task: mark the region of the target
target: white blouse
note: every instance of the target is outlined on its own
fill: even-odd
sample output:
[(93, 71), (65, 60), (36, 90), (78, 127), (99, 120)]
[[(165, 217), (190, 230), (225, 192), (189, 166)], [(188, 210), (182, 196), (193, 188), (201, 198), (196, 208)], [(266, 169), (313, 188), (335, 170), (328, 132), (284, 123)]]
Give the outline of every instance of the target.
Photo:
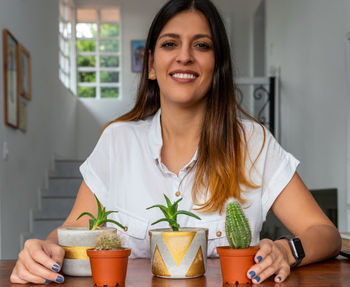
[[(178, 175), (171, 172), (161, 161), (162, 136), (159, 110), (155, 115), (143, 121), (113, 123), (105, 129), (92, 153), (81, 166), (80, 170), (87, 185), (96, 195), (107, 210), (116, 210), (120, 212), (111, 214), (110, 218), (118, 221), (129, 228), (125, 231), (114, 225), (108, 224), (117, 228), (124, 246), (132, 248), (131, 258), (150, 257), (148, 229), (168, 227), (166, 221), (151, 227), (151, 223), (163, 217), (161, 212), (157, 207), (146, 211), (146, 208), (155, 204), (161, 204), (166, 205), (163, 194), (167, 195), (172, 202), (182, 197), (183, 199), (179, 204), (179, 210), (188, 210), (200, 216), (201, 220), (183, 215), (178, 215), (178, 222), (181, 227), (205, 227), (209, 229), (208, 256), (217, 256), (216, 246), (228, 244), (225, 235), (225, 214), (211, 213), (204, 214), (194, 210), (191, 192), (195, 170), (189, 168), (196, 162), (197, 152), (188, 164), (182, 168)], [(248, 157), (246, 165), (246, 174), (251, 176), (251, 180), (260, 188), (244, 190), (243, 197), (247, 200), (244, 211), (249, 221), (252, 232), (252, 245), (257, 245), (262, 225), (270, 208), (277, 197), (291, 179), (294, 174), (299, 163), (292, 155), (284, 150), (267, 129), (264, 148), (253, 168), (249, 169), (259, 153), (263, 142), (263, 131), (259, 124), (244, 119), (243, 124), (246, 133), (248, 144)]]

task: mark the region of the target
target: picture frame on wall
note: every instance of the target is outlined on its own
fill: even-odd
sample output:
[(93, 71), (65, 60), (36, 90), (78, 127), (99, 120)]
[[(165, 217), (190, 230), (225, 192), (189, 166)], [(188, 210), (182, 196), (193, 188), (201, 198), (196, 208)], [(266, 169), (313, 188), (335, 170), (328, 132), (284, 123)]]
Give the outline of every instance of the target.
[(18, 86), (19, 94), (28, 100), (31, 100), (31, 59), (29, 51), (25, 48), (22, 44), (18, 43)]
[(3, 69), (4, 79), (4, 108), (5, 124), (13, 128), (18, 128), (19, 122), (19, 104), (18, 81), (18, 73), (17, 69), (18, 65), (18, 57), (18, 43), (15, 37), (5, 28), (3, 31), (3, 60), (4, 65)]
[(145, 40), (132, 40), (131, 43), (132, 64), (132, 72), (141, 72), (143, 67), (143, 58), (145, 50)]
[(24, 97), (20, 97), (19, 102), (19, 128), (22, 132), (26, 132), (27, 128), (27, 101)]

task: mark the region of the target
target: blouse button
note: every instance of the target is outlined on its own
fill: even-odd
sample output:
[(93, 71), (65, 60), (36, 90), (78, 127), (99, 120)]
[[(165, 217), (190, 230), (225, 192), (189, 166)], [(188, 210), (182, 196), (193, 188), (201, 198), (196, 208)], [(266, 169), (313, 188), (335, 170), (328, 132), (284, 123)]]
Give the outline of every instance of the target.
[(174, 194), (178, 197), (182, 194), (180, 193), (182, 192), (178, 191)]
[(124, 228), (125, 233), (126, 232), (128, 231), (128, 227), (126, 225)]
[(221, 231), (217, 231), (216, 234), (217, 237), (219, 237), (223, 234), (222, 233)]

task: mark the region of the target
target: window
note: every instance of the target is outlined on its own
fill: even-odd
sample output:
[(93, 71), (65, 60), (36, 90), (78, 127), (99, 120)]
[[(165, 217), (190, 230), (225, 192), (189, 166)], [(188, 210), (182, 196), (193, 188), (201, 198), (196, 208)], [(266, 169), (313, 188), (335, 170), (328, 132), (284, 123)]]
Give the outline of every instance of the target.
[[(96, 7), (80, 6), (78, 4), (72, 9), (74, 17), (71, 23), (73, 27), (71, 34), (72, 42), (67, 41), (67, 50), (73, 45), (67, 60), (67, 55), (60, 51), (60, 78), (63, 83), (81, 98), (93, 98), (97, 99), (110, 98), (118, 98), (120, 94), (120, 75), (121, 71), (120, 62), (121, 57), (120, 48), (120, 11), (118, 7)], [(60, 17), (60, 34), (61, 35), (61, 25), (64, 33), (64, 17)], [(69, 59), (74, 63), (70, 69)], [(60, 36), (60, 40), (65, 41), (65, 37)], [(66, 2), (66, 7), (68, 0), (64, 0), (60, 2)], [(69, 72), (66, 71), (67, 65)]]

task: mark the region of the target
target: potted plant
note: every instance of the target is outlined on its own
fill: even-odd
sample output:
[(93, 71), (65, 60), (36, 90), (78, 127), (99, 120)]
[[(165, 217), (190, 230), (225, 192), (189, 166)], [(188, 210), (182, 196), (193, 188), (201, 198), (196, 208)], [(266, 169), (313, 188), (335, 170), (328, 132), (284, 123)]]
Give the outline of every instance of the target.
[(105, 231), (97, 237), (96, 242), (96, 247), (92, 249), (87, 249), (87, 255), (89, 256), (92, 273), (93, 280), (96, 286), (124, 286), (125, 282), (126, 274), (127, 270), (128, 258), (131, 252), (131, 248), (123, 248), (121, 245), (121, 240), (119, 236), (116, 232), (112, 231)]
[(251, 280), (246, 275), (249, 269), (254, 263), (254, 257), (258, 250), (258, 247), (250, 247), (251, 239), (251, 232), (248, 220), (245, 215), (239, 202), (235, 201), (228, 203), (226, 209), (226, 219), (225, 224), (226, 236), (230, 246), (221, 246), (217, 247), (217, 253), (219, 254), (222, 274), (224, 284), (251, 284)]
[(107, 230), (112, 231), (116, 228), (101, 226), (108, 222), (114, 223), (123, 229), (125, 227), (118, 222), (107, 218), (109, 214), (118, 212), (116, 211), (106, 211), (106, 209), (102, 207), (100, 202), (95, 194), (95, 197), (98, 208), (97, 218), (88, 212), (84, 212), (76, 219), (78, 220), (85, 215), (92, 217), (89, 221), (89, 227), (66, 227), (58, 229), (58, 243), (65, 249), (65, 255), (62, 268), (63, 273), (72, 276), (91, 276), (91, 271), (89, 259), (86, 253), (87, 249), (95, 247), (96, 243), (96, 237), (101, 233)]
[(183, 199), (181, 198), (172, 204), (169, 198), (164, 194), (167, 206), (161, 205), (154, 205), (146, 209), (150, 209), (156, 207), (160, 208), (165, 217), (153, 222), (152, 225), (165, 221), (169, 223), (170, 228), (153, 229), (149, 231), (151, 253), (152, 273), (156, 276), (166, 278), (192, 278), (202, 276), (206, 270), (207, 249), (208, 229), (204, 228), (192, 228), (180, 227), (177, 221), (177, 216), (182, 214), (193, 217), (200, 220), (200, 217), (188, 211), (182, 210), (178, 210), (178, 203)]

